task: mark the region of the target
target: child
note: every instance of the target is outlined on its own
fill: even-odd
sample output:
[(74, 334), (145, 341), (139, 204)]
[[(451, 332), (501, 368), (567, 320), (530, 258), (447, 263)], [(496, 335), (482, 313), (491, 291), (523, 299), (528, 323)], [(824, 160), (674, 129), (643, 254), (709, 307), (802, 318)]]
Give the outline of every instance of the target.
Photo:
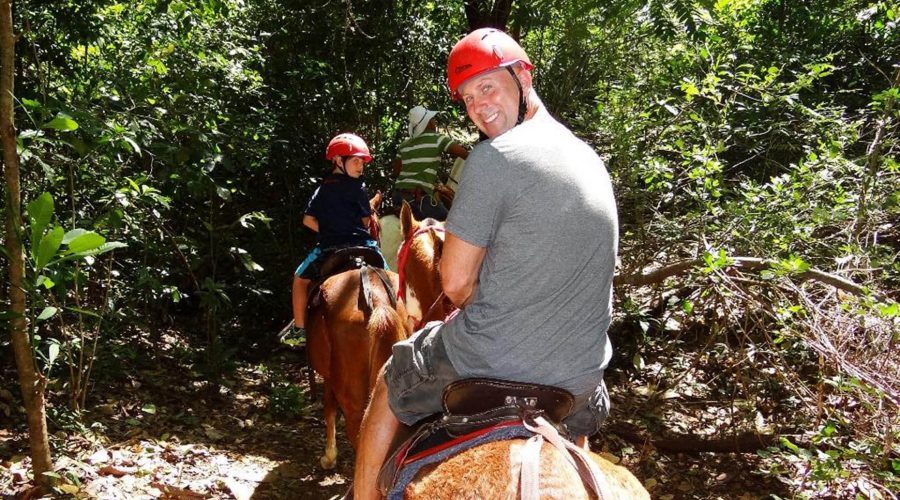
[(409, 138), (399, 145), (399, 155), (394, 162), (394, 174), (397, 178), (395, 186), (394, 204), (399, 207), (404, 200), (410, 204), (416, 219), (430, 217), (442, 221), (446, 219), (448, 210), (438, 198), (435, 189), (441, 164), (441, 154), (446, 153), (457, 158), (466, 159), (469, 153), (450, 137), (437, 132), (435, 116), (438, 112), (428, 110), (421, 106), (416, 106), (409, 111)]
[(335, 136), (329, 143), (326, 152), (326, 159), (332, 163), (333, 171), (322, 182), (308, 203), (303, 220), (304, 225), (317, 233), (317, 245), (295, 271), (292, 289), (292, 299), (294, 323), (295, 328), (291, 336), (295, 338), (305, 337), (305, 321), (309, 283), (318, 277), (319, 266), (335, 251), (345, 247), (368, 246), (378, 251), (378, 246), (368, 231), (371, 210), (364, 183), (360, 178), (365, 166), (372, 158), (365, 142), (355, 134), (345, 133)]

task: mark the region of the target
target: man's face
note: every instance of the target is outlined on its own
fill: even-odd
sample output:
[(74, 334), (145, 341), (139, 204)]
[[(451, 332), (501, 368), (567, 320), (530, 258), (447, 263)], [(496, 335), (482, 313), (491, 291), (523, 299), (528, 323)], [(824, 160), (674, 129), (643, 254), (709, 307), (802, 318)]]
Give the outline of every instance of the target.
[[(519, 93), (515, 80), (506, 68), (500, 68), (468, 79), (459, 86), (458, 91), (470, 118), (477, 127), (490, 138), (496, 137), (513, 128), (516, 124), (518, 115)], [(523, 88), (528, 89), (523, 80)], [(519, 72), (521, 76), (528, 72)]]

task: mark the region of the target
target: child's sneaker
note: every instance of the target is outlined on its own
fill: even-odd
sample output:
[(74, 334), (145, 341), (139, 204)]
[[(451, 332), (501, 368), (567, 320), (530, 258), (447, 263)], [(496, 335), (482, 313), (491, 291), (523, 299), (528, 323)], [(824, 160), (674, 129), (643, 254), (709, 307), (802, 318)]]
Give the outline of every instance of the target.
[(289, 327), (284, 329), (279, 336), (279, 341), (284, 344), (291, 346), (296, 346), (302, 343), (305, 343), (306, 337), (306, 330), (302, 327), (297, 327), (292, 324)]

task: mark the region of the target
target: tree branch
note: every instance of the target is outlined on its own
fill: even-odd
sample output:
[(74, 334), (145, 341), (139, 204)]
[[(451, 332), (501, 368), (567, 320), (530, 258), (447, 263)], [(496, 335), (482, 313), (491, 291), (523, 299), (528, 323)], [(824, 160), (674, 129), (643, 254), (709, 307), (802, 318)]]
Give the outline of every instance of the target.
[[(614, 281), (615, 285), (632, 285), (641, 286), (659, 283), (670, 277), (682, 274), (705, 263), (701, 258), (680, 261), (645, 274), (631, 275), (617, 275)], [(871, 295), (877, 299), (882, 299), (879, 295), (869, 292), (865, 287), (845, 278), (818, 270), (812, 269), (803, 273), (799, 273), (795, 276), (801, 280), (812, 279), (827, 284), (844, 291), (859, 296)], [(751, 257), (731, 257), (730, 260), (735, 267), (756, 271), (766, 270), (777, 264), (776, 260)]]
[(727, 436), (708, 438), (699, 437), (695, 435), (675, 434), (664, 431), (665, 437), (656, 437), (634, 425), (626, 422), (617, 422), (609, 426), (605, 432), (615, 434), (632, 443), (640, 445), (648, 443), (658, 450), (669, 452), (688, 453), (700, 453), (704, 452), (723, 453), (752, 453), (758, 450), (780, 443), (781, 438), (789, 438), (791, 442), (802, 448), (807, 448), (811, 446), (800, 434), (763, 434), (752, 432), (743, 432)]

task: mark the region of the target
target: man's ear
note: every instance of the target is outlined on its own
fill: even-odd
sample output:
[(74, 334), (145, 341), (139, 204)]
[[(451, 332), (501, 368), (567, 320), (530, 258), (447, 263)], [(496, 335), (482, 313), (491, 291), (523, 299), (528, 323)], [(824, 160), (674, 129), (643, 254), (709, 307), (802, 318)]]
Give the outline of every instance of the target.
[(518, 76), (523, 89), (523, 92), (527, 94), (532, 88), (532, 78), (531, 71), (525, 68), (521, 65), (517, 63), (517, 70), (516, 72)]

